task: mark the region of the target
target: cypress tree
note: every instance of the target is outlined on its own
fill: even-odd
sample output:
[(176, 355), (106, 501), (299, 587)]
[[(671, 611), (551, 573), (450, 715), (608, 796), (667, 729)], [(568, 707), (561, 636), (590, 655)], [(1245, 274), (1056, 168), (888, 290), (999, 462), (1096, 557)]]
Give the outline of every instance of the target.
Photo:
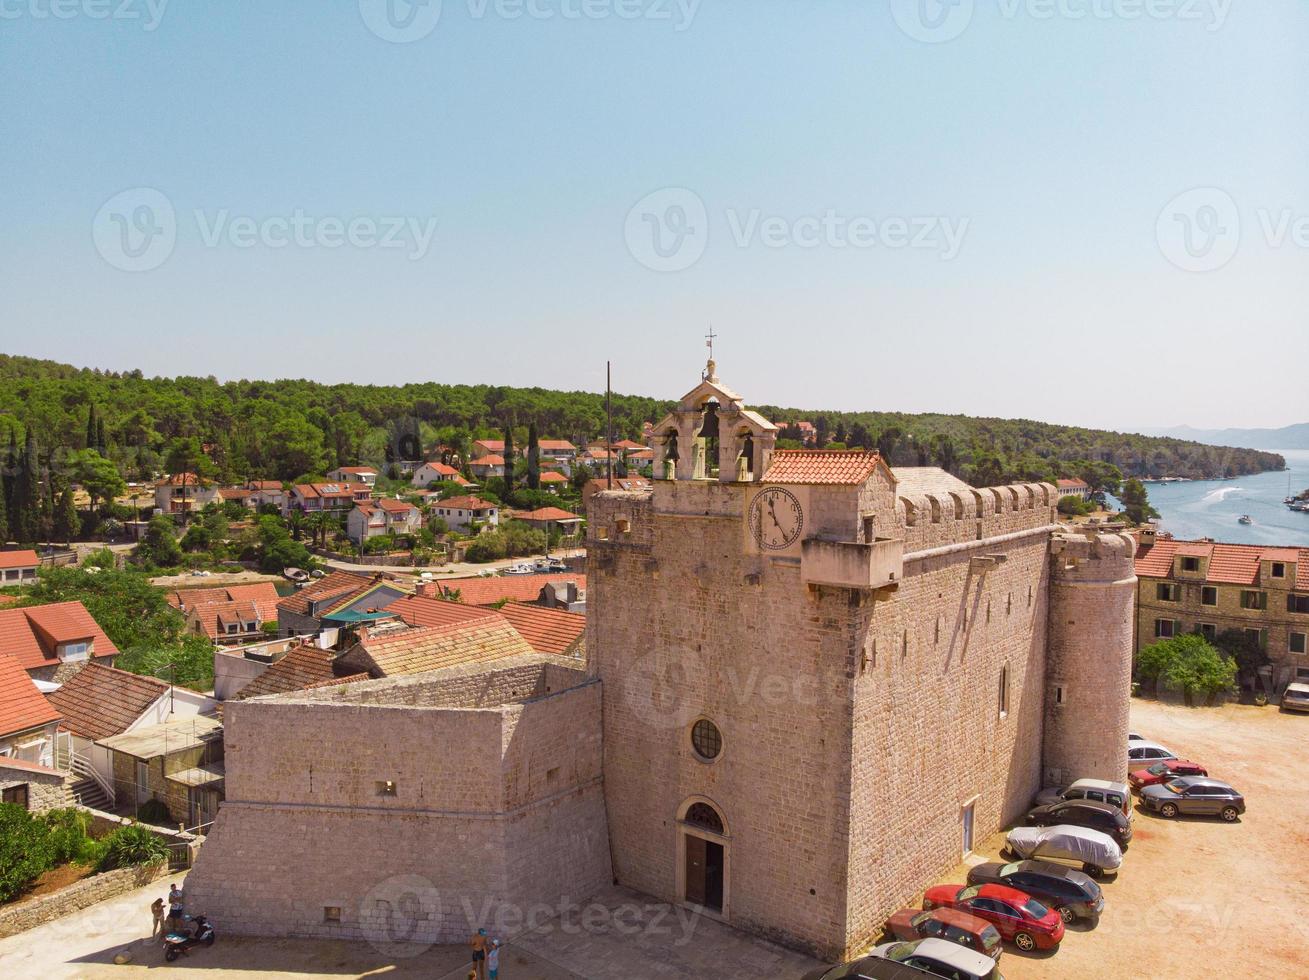
[(506, 496), (513, 493), (514, 486), (513, 459), (514, 449), (511, 428), (506, 426), (504, 432), (504, 447), (505, 473), (504, 480)]
[(42, 501), (38, 450), (34, 433), (29, 429), (27, 434), (24, 453), (16, 477), (14, 495), (14, 536), (19, 543), (28, 544), (36, 542), (39, 536)]
[(7, 505), (4, 494), (0, 492), (0, 546), (8, 541), (9, 535)]
[(526, 477), (527, 487), (534, 492), (540, 489), (540, 453), (538, 433), (536, 422), (532, 422), (529, 427), (527, 447), (527, 466)]
[(4, 497), (7, 510), (10, 516), (10, 526), (14, 527), (15, 498), (19, 461), (18, 448), (15, 428), (11, 425), (9, 429), (10, 440), (4, 465), (3, 478)]
[(108, 447), (106, 434), (105, 423), (103, 417), (97, 417), (96, 440), (96, 448), (100, 455), (107, 458), (108, 454), (107, 449)]
[(74, 493), (71, 485), (65, 484), (58, 498), (54, 513), (53, 532), (55, 539), (69, 543), (79, 536), (81, 528), (81, 518), (74, 501)]
[(85, 448), (90, 449), (96, 448), (97, 444), (97, 412), (93, 402), (89, 407), (85, 443)]

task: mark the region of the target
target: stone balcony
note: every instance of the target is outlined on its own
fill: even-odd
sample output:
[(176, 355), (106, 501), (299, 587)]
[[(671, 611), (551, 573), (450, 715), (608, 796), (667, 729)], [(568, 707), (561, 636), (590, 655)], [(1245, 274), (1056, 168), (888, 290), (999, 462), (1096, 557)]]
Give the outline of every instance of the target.
[(861, 590), (874, 590), (898, 585), (903, 573), (903, 559), (904, 543), (902, 539), (879, 539), (869, 544), (827, 540), (815, 538), (802, 542), (801, 567), (801, 578), (808, 585), (840, 587)]

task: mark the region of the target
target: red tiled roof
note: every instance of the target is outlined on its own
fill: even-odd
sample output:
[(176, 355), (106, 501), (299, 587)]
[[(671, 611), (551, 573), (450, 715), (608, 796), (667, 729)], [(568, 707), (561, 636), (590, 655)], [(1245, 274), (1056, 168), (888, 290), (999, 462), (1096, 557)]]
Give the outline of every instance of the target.
[(531, 511), (515, 513), (514, 519), (526, 521), (574, 521), (582, 519), (578, 515), (557, 507), (543, 507)]
[(487, 455), (482, 457), (475, 459), (469, 464), (472, 466), (504, 466), (505, 460), (501, 455)]
[(1182, 541), (1160, 538), (1155, 544), (1139, 549), (1135, 561), (1136, 574), (1140, 577), (1165, 578), (1172, 574), (1174, 556), (1181, 555), (1208, 558), (1205, 580), (1219, 584), (1256, 585), (1260, 582), (1261, 561), (1275, 561), (1296, 565), (1296, 590), (1309, 589), (1309, 548), (1294, 548), (1198, 541)]
[(497, 616), (485, 620), (411, 629), (365, 638), (360, 644), (379, 674), (386, 676), (423, 672), (468, 663), (482, 662), (535, 652), (506, 619)]
[(333, 571), (323, 578), (282, 599), (277, 604), (277, 610), (307, 615), (314, 602), (343, 597), (347, 594), (369, 588), (373, 583), (373, 579), (367, 576), (343, 571)]
[(1138, 576), (1151, 577), (1166, 577), (1171, 574), (1173, 559), (1177, 551), (1178, 544), (1175, 540), (1159, 538), (1154, 544), (1140, 547), (1135, 558), (1135, 571)]
[(569, 440), (557, 440), (543, 439), (538, 441), (539, 448), (543, 450), (558, 451), (575, 451), (576, 447)]
[(38, 606), (0, 609), (0, 653), (12, 656), (26, 671), (58, 663), (55, 647), (60, 643), (86, 639), (92, 642), (96, 659), (117, 656), (118, 650), (80, 602), (72, 601)]
[(5, 769), (65, 777), (64, 772), (32, 762), (12, 757), (0, 757), (0, 769)]
[(148, 708), (169, 691), (169, 685), (162, 680), (132, 673), (96, 663), (88, 663), (57, 690), (47, 695), (47, 699), (62, 716), (64, 728), (93, 741), (123, 733), (144, 714)]
[(878, 452), (859, 450), (846, 451), (828, 450), (777, 450), (772, 454), (770, 466), (763, 478), (764, 483), (845, 485), (858, 485), (868, 480), (880, 461)]
[(279, 598), (275, 584), (270, 581), (251, 584), (204, 588), (171, 590), (166, 597), (168, 602), (176, 608), (193, 608), (206, 603), (237, 601), (273, 602), (275, 605)]
[(477, 577), (450, 579), (435, 583), (441, 589), (458, 590), (463, 603), (471, 606), (490, 605), (503, 600), (522, 602), (535, 602), (546, 584), (575, 582), (579, 590), (586, 590), (586, 574), (565, 573), (541, 574), (495, 577)]
[(56, 722), (60, 717), (59, 713), (41, 693), (18, 660), (0, 652), (0, 735), (9, 735)]
[[(614, 476), (612, 489), (630, 492), (635, 491), (649, 491), (653, 489), (653, 483), (649, 480), (639, 477), (630, 477), (622, 478)], [(609, 489), (607, 478), (601, 477), (591, 479), (586, 485), (584, 492), (587, 497), (597, 492)]]
[(368, 673), (354, 673), (346, 676), (323, 680), (317, 682), (304, 685), (300, 690), (307, 690), (343, 684), (353, 683), (372, 679)]
[(494, 509), (499, 506), (474, 496), (466, 495), (448, 498), (437, 502), (432, 506), (439, 508), (473, 510)]
[(492, 619), (498, 614), (495, 610), (425, 595), (404, 597), (387, 608), (405, 622), (416, 627), (438, 626)]
[(311, 646), (304, 645), (291, 649), (286, 656), (276, 662), (238, 692), (237, 700), (298, 690), (326, 682), (332, 682), (337, 680), (333, 671), (333, 654)]
[(218, 639), (228, 634), (226, 628), (229, 624), (237, 624), (239, 636), (242, 624), (253, 622), (256, 626), (276, 620), (280, 598), (275, 593), (272, 599), (219, 601), (203, 603), (188, 610), (188, 619), (195, 618), (210, 639)]
[(168, 475), (155, 486), (204, 486), (208, 482), (203, 480), (194, 473), (190, 472), (185, 472)]
[(385, 511), (396, 513), (402, 513), (416, 510), (417, 509), (414, 505), (404, 501), (391, 498), (382, 498), (375, 501), (373, 505)]
[(438, 461), (430, 461), (425, 465), (436, 472), (439, 475), (449, 477), (455, 477), (459, 476), (459, 471), (453, 467)]
[(624, 439), (612, 444), (612, 448), (616, 449), (643, 450), (649, 448), (644, 445), (629, 439)]
[(0, 569), (9, 569), (33, 567), (40, 565), (40, 560), (35, 550), (0, 551)]
[(249, 488), (254, 491), (279, 491), (283, 490), (283, 484), (279, 481), (265, 481), (253, 480), (248, 483)]
[(322, 497), (329, 498), (353, 497), (363, 493), (371, 493), (371, 488), (362, 483), (358, 484), (347, 482), (332, 483), (305, 484), (297, 484), (293, 489), (303, 497), (310, 498)]
[(540, 473), (540, 483), (560, 483), (567, 484), (570, 479), (562, 473), (553, 471), (548, 471)]
[(503, 616), (531, 646), (537, 653), (564, 654), (572, 652), (585, 632), (586, 617), (580, 614), (516, 602), (508, 602), (498, 609), (498, 615)]
[(353, 466), (351, 467), (339, 467), (332, 472), (337, 472), (356, 475), (363, 474), (372, 474), (376, 475), (380, 472), (375, 468), (368, 466)]
[(1056, 481), (1058, 489), (1089, 489), (1089, 485), (1084, 481), (1080, 479), (1061, 478)]
[(487, 452), (492, 453), (504, 452), (505, 444), (503, 440), (491, 439), (480, 439), (474, 441), (473, 445), (484, 447)]

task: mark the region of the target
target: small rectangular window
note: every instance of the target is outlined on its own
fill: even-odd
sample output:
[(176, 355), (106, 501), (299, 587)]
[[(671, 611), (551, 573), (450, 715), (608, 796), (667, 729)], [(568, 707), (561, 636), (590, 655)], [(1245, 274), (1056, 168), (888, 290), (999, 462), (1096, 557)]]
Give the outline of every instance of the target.
[(325, 906), (323, 910), (323, 921), (326, 923), (337, 923), (341, 922), (341, 908), (334, 906)]
[(1285, 578), (1285, 567), (1284, 563), (1278, 562), (1273, 562), (1271, 565), (1271, 576), (1274, 578)]
[(1192, 556), (1183, 556), (1181, 559), (1181, 570), (1187, 572), (1198, 572), (1200, 569), (1200, 558)]
[(1265, 610), (1267, 605), (1267, 595), (1265, 592), (1250, 590), (1243, 590), (1241, 594), (1241, 608), (1251, 610)]
[(397, 785), (395, 781), (390, 780), (376, 781), (376, 795), (380, 796), (393, 797), (397, 795)]
[(1266, 632), (1258, 629), (1245, 629), (1244, 632), (1247, 638), (1253, 642), (1258, 644), (1262, 647), (1265, 644)]
[(1217, 591), (1216, 587), (1208, 586), (1202, 587), (1202, 604), (1208, 606), (1217, 606)]
[(1053, 701), (1055, 706), (1058, 707), (1062, 706), (1065, 702), (1065, 690), (1063, 685), (1055, 685), (1053, 693)]
[(1216, 625), (1211, 623), (1201, 623), (1197, 625), (1197, 630), (1208, 642), (1213, 642), (1216, 637)]
[(1299, 632), (1293, 632), (1290, 634), (1289, 647), (1290, 652), (1294, 654), (1305, 654), (1307, 647), (1307, 634)]
[(1179, 591), (1179, 587), (1172, 583), (1162, 582), (1157, 584), (1156, 594), (1159, 601), (1172, 602), (1178, 601)]
[(1291, 613), (1309, 614), (1309, 595), (1302, 595), (1290, 594), (1287, 598), (1287, 611)]
[(1175, 621), (1168, 619), (1155, 619), (1155, 637), (1164, 639), (1173, 637), (1175, 633)]
[(1009, 704), (1009, 666), (1006, 664), (1001, 667), (999, 682), (999, 714), (1002, 719), (1008, 716)]

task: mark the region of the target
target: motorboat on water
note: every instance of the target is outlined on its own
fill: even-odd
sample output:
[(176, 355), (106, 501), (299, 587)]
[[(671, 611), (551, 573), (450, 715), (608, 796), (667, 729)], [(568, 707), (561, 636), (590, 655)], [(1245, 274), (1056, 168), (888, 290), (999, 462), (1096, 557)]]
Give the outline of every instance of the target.
[(1247, 514), (1243, 514), (1238, 518), (1238, 522), (1244, 525), (1252, 525), (1254, 522), (1253, 518)]

